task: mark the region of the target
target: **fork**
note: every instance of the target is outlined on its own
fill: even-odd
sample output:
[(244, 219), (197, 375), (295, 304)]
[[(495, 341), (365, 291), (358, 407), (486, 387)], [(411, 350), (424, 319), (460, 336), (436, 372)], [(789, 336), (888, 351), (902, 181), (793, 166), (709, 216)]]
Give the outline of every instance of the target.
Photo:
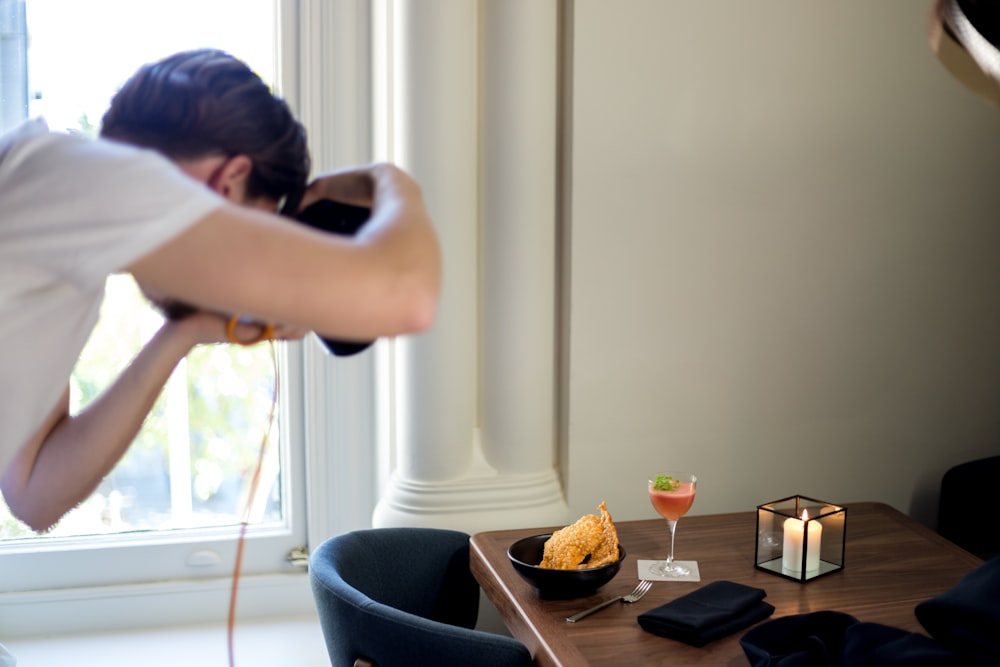
[(619, 597), (612, 598), (595, 606), (574, 615), (566, 618), (566, 622), (573, 623), (619, 601), (626, 603), (634, 603), (644, 596), (650, 589), (652, 585), (652, 581), (646, 580), (641, 580), (634, 590), (629, 594)]

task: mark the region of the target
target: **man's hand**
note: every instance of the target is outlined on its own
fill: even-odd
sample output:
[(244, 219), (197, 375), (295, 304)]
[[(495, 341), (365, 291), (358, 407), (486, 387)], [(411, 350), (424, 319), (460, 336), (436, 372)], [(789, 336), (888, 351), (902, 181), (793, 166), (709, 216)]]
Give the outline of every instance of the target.
[[(169, 321), (164, 325), (178, 328), (178, 335), (185, 337), (193, 345), (231, 342), (228, 329), (230, 317), (213, 313), (199, 311), (182, 319)], [(251, 318), (240, 318), (233, 330), (233, 339), (240, 341), (253, 341), (259, 338), (266, 325)], [(309, 330), (289, 325), (273, 324), (273, 340), (298, 340), (305, 336)]]
[(320, 176), (310, 183), (299, 205), (299, 212), (321, 199), (330, 199), (344, 203), (371, 208), (375, 192), (375, 180), (374, 173), (380, 169), (384, 169), (385, 165), (377, 165), (369, 168), (359, 168), (333, 172)]

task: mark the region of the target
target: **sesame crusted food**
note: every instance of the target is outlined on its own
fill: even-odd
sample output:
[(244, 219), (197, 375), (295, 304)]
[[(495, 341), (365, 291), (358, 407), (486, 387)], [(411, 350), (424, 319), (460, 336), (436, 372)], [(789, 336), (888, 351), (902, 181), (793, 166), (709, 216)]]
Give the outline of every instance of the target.
[(577, 569), (592, 568), (618, 561), (618, 538), (616, 529), (604, 502), (599, 505), (601, 517), (591, 514), (583, 516), (573, 524), (554, 532), (544, 545), (543, 558), (539, 567), (551, 569)]
[(619, 547), (617, 531), (610, 514), (607, 510), (605, 503), (603, 501), (599, 507), (601, 513), (602, 535), (601, 541), (591, 554), (587, 567), (597, 567), (615, 562), (619, 559)]

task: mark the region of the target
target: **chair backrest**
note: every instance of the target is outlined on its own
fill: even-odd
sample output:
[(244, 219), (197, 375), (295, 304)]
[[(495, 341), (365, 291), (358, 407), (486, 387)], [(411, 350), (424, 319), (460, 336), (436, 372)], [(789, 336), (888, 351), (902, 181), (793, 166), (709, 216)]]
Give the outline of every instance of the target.
[(310, 556), (310, 579), (331, 661), (334, 667), (351, 667), (359, 658), (379, 667), (434, 665), (444, 667), (453, 666), (515, 667), (531, 665), (531, 656), (525, 646), (511, 637), (474, 630), (478, 613), (479, 587), (469, 570), (469, 535), (456, 531), (427, 528), (387, 528), (354, 531), (324, 541)]
[(995, 490), (993, 486), (1000, 478), (1000, 456), (992, 456), (963, 463), (950, 468), (942, 478), (939, 501), (938, 533), (967, 550), (985, 559), (1000, 555), (1000, 522), (995, 507)]

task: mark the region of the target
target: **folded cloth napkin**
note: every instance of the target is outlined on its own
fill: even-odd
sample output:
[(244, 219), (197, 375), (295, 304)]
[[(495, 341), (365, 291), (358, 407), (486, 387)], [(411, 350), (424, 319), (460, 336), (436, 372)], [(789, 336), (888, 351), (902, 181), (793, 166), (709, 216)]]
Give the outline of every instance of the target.
[(832, 611), (820, 611), (807, 614), (792, 615), (774, 619), (751, 629), (741, 637), (740, 643), (752, 667), (809, 667), (813, 665), (840, 665), (847, 628), (858, 621), (848, 614)]
[(710, 642), (746, 628), (772, 614), (775, 608), (762, 600), (766, 595), (764, 590), (729, 581), (721, 580), (710, 583), (638, 616), (638, 624), (648, 632), (700, 647)]
[(917, 605), (915, 612), (918, 620), (933, 638), (965, 657), (970, 663), (977, 662), (992, 665), (1000, 665), (1000, 556), (990, 560), (967, 574), (953, 587), (937, 596)]
[(759, 625), (743, 635), (739, 641), (752, 667), (809, 667), (820, 666), (861, 667), (957, 667), (963, 664), (955, 654), (946, 647), (925, 636), (884, 625), (859, 621), (849, 614), (827, 610), (778, 618)]

